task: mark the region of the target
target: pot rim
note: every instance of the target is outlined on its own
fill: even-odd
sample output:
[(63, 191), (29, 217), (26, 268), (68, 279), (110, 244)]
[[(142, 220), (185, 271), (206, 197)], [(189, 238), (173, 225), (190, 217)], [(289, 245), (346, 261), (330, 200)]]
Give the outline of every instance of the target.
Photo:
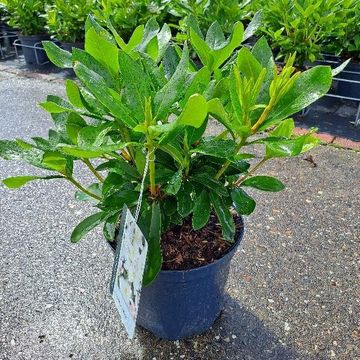
[[(239, 220), (241, 224), (240, 233), (236, 240), (231, 246), (228, 250), (221, 258), (217, 259), (212, 262), (208, 264), (189, 269), (181, 270), (166, 270), (161, 269), (158, 275), (161, 273), (164, 274), (171, 276), (174, 275), (179, 275), (180, 273), (189, 274), (193, 274), (197, 272), (204, 271), (205, 271), (210, 268), (223, 261), (228, 257), (233, 255), (234, 254), (236, 249), (240, 244), (243, 238), (245, 230), (245, 225), (244, 218), (240, 215), (238, 215)], [(106, 240), (111, 249), (114, 253), (117, 252), (115, 251), (117, 250), (112, 247), (110, 242)]]

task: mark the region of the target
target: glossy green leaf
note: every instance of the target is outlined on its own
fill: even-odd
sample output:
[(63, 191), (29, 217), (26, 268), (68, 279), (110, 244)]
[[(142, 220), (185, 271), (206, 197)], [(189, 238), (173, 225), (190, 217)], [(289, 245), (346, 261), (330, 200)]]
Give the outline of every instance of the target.
[(162, 266), (162, 258), (160, 241), (161, 235), (162, 222), (160, 206), (156, 201), (152, 205), (151, 220), (150, 224), (149, 235), (147, 239), (148, 245), (147, 263), (146, 264), (143, 280), (143, 285), (146, 286), (150, 284), (155, 278), (160, 271)]
[(86, 126), (87, 126), (87, 124), (83, 118), (79, 115), (75, 113), (70, 113), (67, 119), (66, 124), (66, 131), (67, 135), (73, 144), (77, 144), (78, 134), (81, 129)]
[(214, 50), (219, 49), (223, 47), (225, 42), (225, 37), (220, 25), (217, 21), (214, 21), (210, 26), (206, 35), (206, 40), (205, 38), (206, 43), (210, 48)]
[(182, 170), (180, 170), (176, 172), (170, 180), (165, 189), (165, 192), (168, 194), (172, 195), (176, 195), (180, 189), (182, 184)]
[(177, 200), (177, 209), (179, 214), (183, 217), (184, 217), (188, 216), (191, 212), (193, 208), (193, 201), (191, 195), (193, 188), (189, 181), (183, 183), (181, 187), (176, 196)]
[(73, 145), (63, 144), (59, 144), (58, 148), (64, 153), (79, 158), (95, 158), (101, 156), (105, 154), (111, 154), (111, 153), (124, 148), (129, 144), (125, 143), (117, 143), (119, 144), (105, 145), (100, 146), (102, 147), (96, 146), (81, 146), (83, 147)]
[(215, 137), (209, 138), (204, 138), (202, 142), (195, 148), (190, 151), (196, 153), (222, 158), (232, 158), (236, 153), (236, 149), (237, 145), (233, 140), (223, 139), (219, 139)]
[[(79, 201), (92, 201), (92, 202), (96, 201), (94, 198), (85, 193), (81, 191), (76, 191), (75, 195), (75, 199)], [(101, 199), (102, 195), (102, 192), (101, 187), (99, 183), (94, 183), (87, 187), (86, 189), (92, 193), (100, 197)]]
[(284, 119), (308, 106), (323, 96), (329, 91), (332, 81), (331, 68), (328, 66), (317, 66), (302, 73), (296, 81), (292, 88), (282, 97), (269, 116), (268, 120), (259, 128), (260, 131), (265, 129), (275, 121)]
[(136, 168), (124, 160), (122, 158), (110, 160), (99, 165), (96, 169), (98, 171), (102, 171), (106, 170), (120, 175), (126, 179), (137, 180), (140, 178), (140, 175)]
[(85, 50), (97, 60), (104, 66), (106, 67), (113, 76), (117, 76), (119, 71), (118, 56), (118, 49), (115, 42), (108, 32), (104, 29), (99, 26), (93, 26), (92, 25), (87, 29), (85, 39)]
[(282, 121), (274, 130), (270, 132), (270, 136), (275, 137), (281, 137), (290, 138), (292, 134), (295, 127), (294, 120), (292, 119), (287, 119), (283, 121)]
[(268, 138), (264, 140), (266, 147), (266, 157), (268, 158), (281, 157), (285, 157), (296, 156), (300, 154), (303, 147), (304, 141), (306, 136), (301, 136), (296, 138), (283, 140), (278, 138)]
[(192, 45), (200, 59), (203, 65), (207, 66), (211, 71), (213, 68), (213, 64), (214, 60), (211, 49), (210, 48), (205, 41), (199, 35), (193, 28), (190, 28), (190, 33), (189, 31), (191, 45)]
[(19, 188), (23, 186), (29, 182), (34, 180), (38, 180), (57, 179), (62, 178), (64, 177), (59, 175), (55, 175), (53, 176), (20, 176), (10, 177), (3, 180), (2, 181), (6, 187), (10, 188), (11, 189)]
[(235, 225), (234, 221), (233, 216), (230, 211), (228, 206), (223, 202), (222, 198), (215, 193), (210, 191), (210, 199), (214, 209), (217, 217), (221, 225), (222, 229), (222, 234), (225, 241), (234, 242), (235, 230)]
[(122, 103), (120, 95), (108, 88), (103, 78), (93, 71), (89, 69), (80, 63), (76, 63), (74, 67), (75, 73), (84, 84), (104, 106), (108, 108), (112, 115), (129, 127), (133, 127), (137, 124), (130, 112)]
[(145, 99), (149, 98), (152, 94), (150, 89), (150, 85), (147, 80), (147, 77), (141, 66), (133, 59), (123, 51), (119, 50), (119, 58), (120, 72), (125, 89), (129, 92), (128, 97), (130, 101), (127, 105), (131, 106), (137, 117), (137, 120), (141, 121), (144, 117)]
[[(114, 89), (112, 90), (117, 90), (119, 81), (109, 70), (91, 55), (85, 51), (80, 49), (74, 48), (72, 53), (72, 57), (73, 63), (79, 62), (89, 69), (96, 73), (103, 78), (105, 82), (108, 87)], [(84, 95), (82, 91), (83, 97)]]
[(175, 122), (178, 125), (186, 125), (198, 128), (202, 125), (205, 120), (207, 116), (208, 109), (207, 102), (203, 96), (199, 94), (193, 94), (189, 99), (184, 108), (182, 112)]
[(211, 174), (204, 172), (200, 172), (196, 173), (191, 176), (191, 180), (200, 184), (206, 187), (215, 192), (221, 196), (226, 196), (227, 194), (227, 190), (221, 182), (213, 178), (214, 174), (214, 172), (210, 173)]
[(214, 53), (213, 58), (214, 56), (214, 61), (213, 68), (214, 70), (218, 68), (230, 57), (235, 49), (240, 46), (240, 45), (243, 40), (244, 32), (244, 28), (242, 23), (237, 21), (234, 25), (232, 32), (229, 38), (226, 43), (226, 45), (220, 49), (215, 50)]
[(84, 106), (79, 88), (78, 86), (73, 80), (67, 79), (66, 82), (66, 93), (69, 100), (72, 105), (78, 108), (83, 109), (84, 109)]
[(262, 23), (263, 15), (262, 11), (258, 11), (253, 15), (252, 19), (245, 30), (243, 38), (243, 42), (244, 41), (248, 39), (254, 35), (261, 25)]
[(242, 181), (242, 186), (247, 186), (255, 188), (263, 191), (276, 192), (283, 190), (285, 187), (283, 183), (277, 179), (269, 176), (254, 176), (247, 179), (243, 182)]
[(73, 231), (71, 235), (71, 241), (72, 243), (76, 243), (80, 241), (86, 234), (97, 226), (104, 221), (106, 217), (106, 213), (104, 212), (98, 212), (86, 218), (77, 225)]
[(243, 215), (249, 215), (254, 211), (256, 204), (255, 200), (244, 191), (244, 190), (240, 188), (236, 188), (231, 191), (231, 197), (235, 206), (237, 213)]
[(72, 55), (71, 53), (67, 51), (62, 49), (54, 43), (51, 41), (43, 41), (42, 43), (47, 55), (52, 63), (61, 68), (72, 68)]
[(185, 91), (184, 89), (184, 85), (187, 79), (187, 71), (189, 63), (189, 54), (187, 46), (185, 45), (183, 50), (182, 57), (174, 73), (171, 78), (165, 86), (160, 90), (156, 94), (154, 100), (156, 119), (162, 119), (167, 113), (171, 107), (175, 102), (181, 98)]
[(247, 78), (256, 80), (260, 74), (262, 67), (261, 65), (255, 57), (250, 51), (247, 47), (242, 47), (240, 51), (238, 52), (237, 61), (237, 65), (242, 74)]
[(63, 155), (58, 152), (57, 152), (47, 151), (49, 152), (45, 152), (42, 161), (43, 164), (48, 168), (59, 172), (65, 174), (67, 169), (67, 160)]
[(195, 200), (192, 218), (192, 225), (194, 230), (196, 230), (200, 229), (206, 225), (208, 223), (211, 211), (211, 207), (209, 195), (207, 191), (203, 190), (201, 193)]

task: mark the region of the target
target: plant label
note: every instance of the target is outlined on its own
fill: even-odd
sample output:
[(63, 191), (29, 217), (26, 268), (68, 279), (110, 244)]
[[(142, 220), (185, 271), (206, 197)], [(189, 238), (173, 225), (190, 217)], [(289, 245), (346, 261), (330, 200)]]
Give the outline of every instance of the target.
[(145, 238), (128, 208), (125, 205), (122, 214), (120, 229), (117, 239), (117, 245), (110, 286), (110, 290), (121, 318), (122, 322), (125, 327), (130, 339), (134, 337), (138, 309), (142, 286), (142, 282), (146, 261), (148, 246)]

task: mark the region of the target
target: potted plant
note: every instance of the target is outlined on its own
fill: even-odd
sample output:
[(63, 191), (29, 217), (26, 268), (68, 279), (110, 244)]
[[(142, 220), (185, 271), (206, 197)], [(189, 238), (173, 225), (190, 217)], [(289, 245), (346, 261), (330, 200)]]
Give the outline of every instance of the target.
[(103, 0), (98, 2), (98, 5), (93, 12), (98, 20), (102, 24), (106, 25), (109, 19), (116, 30), (125, 41), (128, 41), (134, 30), (140, 25), (144, 25), (151, 18), (156, 18), (159, 24), (163, 25), (166, 21), (170, 26), (170, 22), (174, 21), (177, 22), (177, 18), (171, 16), (171, 10), (178, 1), (158, 0)]
[[(36, 137), (31, 140), (0, 140), (0, 156), (9, 160), (23, 160), (50, 173), (42, 175), (28, 175), (8, 178), (2, 181), (8, 188), (18, 188), (33, 180), (48, 179), (68, 180), (77, 188), (76, 199), (89, 201), (96, 212), (77, 225), (71, 235), (71, 241), (77, 243), (93, 228), (102, 224), (104, 236), (113, 248), (122, 244), (116, 244), (119, 216), (125, 203), (132, 212), (139, 206), (138, 223), (148, 242), (148, 254), (138, 318), (138, 323), (162, 338), (179, 339), (202, 332), (211, 326), (223, 307), (223, 294), (230, 261), (242, 238), (244, 224), (241, 216), (250, 214), (255, 209), (255, 201), (246, 189), (253, 188), (262, 191), (279, 191), (285, 188), (279, 179), (258, 173), (262, 165), (272, 159), (298, 155), (319, 144), (312, 132), (299, 136), (293, 135), (294, 123), (290, 116), (324, 95), (330, 87), (332, 78), (331, 67), (318, 66), (301, 73), (293, 68), (294, 56), (290, 57), (280, 74), (276, 70), (272, 53), (265, 39), (261, 38), (251, 51), (241, 45), (244, 35), (243, 24), (235, 23), (230, 37), (226, 40), (218, 23), (213, 23), (205, 36), (191, 28), (188, 36), (204, 67), (198, 70), (190, 63), (187, 43), (179, 50), (180, 59), (173, 48), (166, 24), (161, 30), (152, 19), (146, 25), (140, 37), (137, 29), (127, 44), (115, 31), (110, 35), (90, 16), (86, 23), (85, 50), (73, 49), (72, 55), (49, 42), (44, 45), (49, 56), (65, 66), (72, 66), (81, 84), (68, 80), (66, 84), (67, 100), (51, 95), (40, 105), (51, 114), (55, 125), (47, 139)], [(94, 183), (84, 185), (73, 175), (74, 162), (82, 164), (94, 175)], [(216, 137), (204, 136), (210, 115), (224, 125), (224, 131)], [(254, 146), (265, 150), (260, 157), (252, 152)]]
[(50, 5), (46, 6), (46, 10), (47, 28), (50, 34), (54, 35), (55, 38), (61, 42), (62, 48), (68, 51), (71, 51), (72, 47), (83, 48), (84, 44), (85, 22), (87, 17), (94, 7), (94, 0), (56, 0)]
[(282, 1), (272, 0), (255, 0), (252, 5), (255, 10), (262, 10), (263, 16), (263, 24), (260, 31), (271, 39), (271, 46), (277, 53), (277, 60), (285, 60), (291, 53), (296, 52), (296, 64), (300, 67), (322, 59), (322, 54), (326, 48), (326, 45), (335, 37), (344, 37), (347, 26), (346, 19), (357, 1), (355, 0), (286, 0)]
[(30, 65), (38, 65), (46, 62), (48, 59), (44, 50), (40, 49), (42, 47), (41, 42), (42, 41), (50, 38), (45, 29), (44, 6), (47, 1), (37, 0), (0, 0), (0, 3), (5, 4), (8, 10), (8, 23), (10, 26), (19, 30), (19, 34), (18, 35), (21, 45), (23, 45), (22, 49), (26, 63)]

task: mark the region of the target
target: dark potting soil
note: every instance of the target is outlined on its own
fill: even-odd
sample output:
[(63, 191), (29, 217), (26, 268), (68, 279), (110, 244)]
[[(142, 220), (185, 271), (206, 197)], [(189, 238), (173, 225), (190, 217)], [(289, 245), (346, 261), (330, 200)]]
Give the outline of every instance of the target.
[[(186, 218), (182, 225), (173, 225), (162, 235), (161, 242), (163, 261), (162, 270), (186, 270), (202, 266), (209, 264), (222, 257), (227, 253), (233, 244), (222, 239), (221, 227), (215, 215), (212, 214), (207, 225), (203, 228), (196, 231), (192, 229), (191, 221), (191, 217)], [(236, 228), (236, 233), (235, 240), (239, 238), (242, 225), (240, 218), (234, 217)]]

